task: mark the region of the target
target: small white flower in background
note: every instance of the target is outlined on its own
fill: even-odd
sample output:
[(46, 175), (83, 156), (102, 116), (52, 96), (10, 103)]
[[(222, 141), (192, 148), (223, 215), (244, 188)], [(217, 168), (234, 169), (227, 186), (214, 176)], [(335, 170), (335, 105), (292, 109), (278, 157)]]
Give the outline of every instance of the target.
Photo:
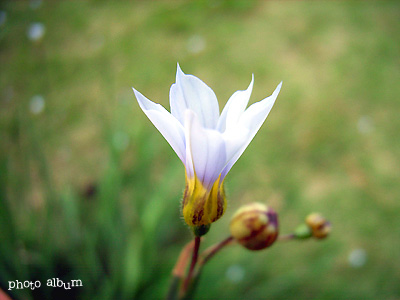
[(42, 39), (45, 33), (45, 27), (42, 23), (37, 22), (30, 24), (30, 26), (28, 28), (27, 35), (29, 39), (30, 40), (35, 42), (38, 41)]
[(227, 270), (225, 276), (226, 274), (227, 279), (234, 283), (236, 283), (240, 282), (244, 279), (245, 273), (245, 272), (244, 268), (239, 265), (231, 265)]
[(205, 49), (206, 44), (205, 40), (202, 36), (198, 35), (194, 35), (190, 37), (187, 42), (187, 49), (190, 53), (197, 54), (201, 52)]
[(363, 116), (358, 119), (357, 126), (359, 132), (365, 135), (366, 134), (368, 134), (372, 132), (374, 128), (374, 126), (373, 122), (370, 117), (366, 116)]
[(223, 184), (226, 175), (245, 150), (269, 114), (281, 88), (282, 82), (278, 85), (272, 95), (252, 105), (246, 109), (252, 91), (254, 76), (247, 90), (236, 91), (230, 98), (220, 115), (218, 100), (212, 89), (197, 77), (184, 74), (178, 64), (176, 78), (176, 83), (171, 86), (170, 93), (171, 114), (159, 104), (152, 102), (135, 89), (133, 90), (140, 106), (143, 111), (168, 142), (184, 164), (186, 171), (186, 186), (182, 206), (184, 218), (187, 224), (194, 227), (211, 224), (222, 216), (226, 208), (226, 202)]
[(29, 7), (30, 5), (30, 8), (34, 10), (39, 8), (42, 4), (42, 0), (30, 0)]
[(0, 26), (3, 26), (5, 23), (7, 19), (7, 13), (5, 11), (1, 10), (0, 13)]
[(33, 114), (37, 115), (43, 112), (43, 111), (45, 107), (45, 101), (42, 95), (36, 95), (32, 97), (29, 104), (30, 110)]
[(348, 259), (349, 264), (354, 268), (359, 268), (365, 265), (365, 264), (367, 260), (367, 254), (365, 250), (364, 249), (358, 248), (359, 249), (355, 249), (349, 254)]

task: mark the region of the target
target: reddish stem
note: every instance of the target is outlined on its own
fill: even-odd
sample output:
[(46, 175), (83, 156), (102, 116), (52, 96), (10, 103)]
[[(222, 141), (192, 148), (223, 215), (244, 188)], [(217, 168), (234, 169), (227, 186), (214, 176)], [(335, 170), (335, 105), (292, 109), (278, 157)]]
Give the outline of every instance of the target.
[(200, 246), (201, 238), (196, 236), (194, 240), (194, 246), (193, 250), (192, 259), (188, 274), (184, 282), (183, 287), (183, 291), (182, 289), (183, 294), (185, 294), (189, 286), (191, 280), (193, 276), (194, 270), (198, 259), (198, 255)]
[(284, 235), (280, 235), (278, 238), (278, 241), (287, 241), (295, 239), (296, 236), (293, 234), (288, 234)]
[(180, 277), (178, 278), (183, 278), (189, 257), (190, 257), (190, 252), (193, 250), (194, 246), (194, 240), (190, 242), (182, 249), (182, 250), (177, 261), (175, 266), (172, 272), (173, 276)]
[(230, 236), (229, 237), (217, 244), (213, 246), (212, 246), (204, 251), (202, 257), (201, 261), (199, 263), (200, 266), (204, 265), (209, 259), (210, 259), (218, 252), (224, 247), (228, 245), (232, 242), (233, 242), (233, 238), (234, 237)]

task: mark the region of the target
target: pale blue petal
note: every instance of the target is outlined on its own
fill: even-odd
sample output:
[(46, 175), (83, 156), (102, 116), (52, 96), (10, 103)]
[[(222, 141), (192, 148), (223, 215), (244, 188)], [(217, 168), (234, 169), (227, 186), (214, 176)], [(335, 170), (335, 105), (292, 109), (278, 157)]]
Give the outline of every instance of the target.
[(224, 178), (229, 171), (239, 158), (247, 147), (256, 134), (267, 117), (273, 106), (282, 86), (282, 81), (277, 87), (271, 96), (268, 97), (263, 100), (253, 104), (243, 113), (239, 119), (238, 124), (238, 128), (246, 128), (248, 131), (247, 137), (242, 140), (243, 144), (228, 162), (223, 171), (222, 172), (221, 177)]
[(179, 120), (181, 124), (184, 124), (184, 115), (186, 110), (189, 109), (196, 113), (201, 125), (206, 128), (216, 128), (217, 123), (219, 116), (219, 108), (217, 99), (214, 92), (202, 81), (198, 78), (192, 75), (187, 75), (183, 73), (178, 64), (176, 78), (176, 82), (171, 86), (170, 93), (170, 99), (171, 113)]
[[(191, 155), (195, 174), (197, 177), (203, 184), (205, 188), (210, 189), (219, 176), (226, 164), (226, 152), (225, 143), (221, 133), (219, 131), (211, 129), (206, 129), (202, 127), (196, 115), (193, 111), (187, 110), (185, 114), (185, 123), (187, 148)], [(188, 152), (186, 156), (190, 156)]]
[(247, 142), (250, 132), (248, 128), (237, 126), (228, 129), (224, 131), (223, 136), (224, 142), (225, 140), (226, 150), (226, 158), (228, 164), (237, 154), (243, 147), (243, 145)]
[(186, 159), (185, 140), (184, 128), (166, 109), (159, 104), (153, 102), (148, 99), (139, 92), (133, 88), (135, 95), (140, 106), (143, 111), (154, 125), (160, 132), (171, 146), (183, 163), (185, 164)]
[(252, 92), (254, 81), (254, 76), (253, 74), (251, 82), (246, 90), (240, 90), (235, 92), (229, 99), (222, 112), (220, 117), (218, 121), (217, 129), (221, 132), (223, 132), (231, 127), (235, 127), (241, 115), (245, 110), (249, 101)]

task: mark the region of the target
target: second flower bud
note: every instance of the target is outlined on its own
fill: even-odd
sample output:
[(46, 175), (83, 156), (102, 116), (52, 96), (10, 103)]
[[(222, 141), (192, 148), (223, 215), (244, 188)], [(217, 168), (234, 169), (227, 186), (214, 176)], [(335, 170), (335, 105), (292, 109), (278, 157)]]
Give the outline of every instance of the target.
[(236, 241), (245, 247), (250, 250), (260, 250), (269, 247), (274, 243), (278, 236), (278, 217), (276, 213), (272, 208), (260, 203), (251, 203), (240, 208), (233, 216), (230, 225), (230, 230), (231, 234), (235, 239)]

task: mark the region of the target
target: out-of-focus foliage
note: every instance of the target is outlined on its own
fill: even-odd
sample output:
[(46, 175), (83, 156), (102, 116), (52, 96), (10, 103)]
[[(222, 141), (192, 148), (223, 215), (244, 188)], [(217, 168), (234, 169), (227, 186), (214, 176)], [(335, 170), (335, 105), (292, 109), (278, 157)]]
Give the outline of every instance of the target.
[[(140, 110), (131, 91), (131, 85), (167, 108), (169, 87), (174, 81), (177, 61), (185, 73), (197, 75), (213, 88), (222, 106), (234, 91), (246, 88), (254, 72), (255, 83), (251, 102), (269, 95), (282, 79), (284, 86), (266, 123), (226, 179), (229, 206), (225, 216), (212, 227), (203, 244), (210, 245), (228, 236), (229, 218), (240, 205), (254, 201), (265, 202), (279, 213), (282, 234), (290, 232), (312, 211), (319, 211), (333, 223), (332, 236), (323, 242), (279, 243), (265, 251), (254, 253), (239, 247), (228, 248), (206, 265), (196, 296), (200, 299), (399, 299), (400, 200), (400, 117), (400, 5), (395, 1), (320, 1), (109, 1), (36, 1), (2, 1), (0, 8), (0, 285), (6, 291), (10, 280), (41, 280), (42, 288), (11, 291), (19, 299), (159, 299), (165, 295), (170, 280), (169, 275), (181, 248), (192, 238), (179, 215), (179, 202), (184, 185), (183, 167), (169, 146)], [(64, 281), (81, 278), (84, 287), (68, 290), (46, 287), (46, 279), (58, 277)]]

